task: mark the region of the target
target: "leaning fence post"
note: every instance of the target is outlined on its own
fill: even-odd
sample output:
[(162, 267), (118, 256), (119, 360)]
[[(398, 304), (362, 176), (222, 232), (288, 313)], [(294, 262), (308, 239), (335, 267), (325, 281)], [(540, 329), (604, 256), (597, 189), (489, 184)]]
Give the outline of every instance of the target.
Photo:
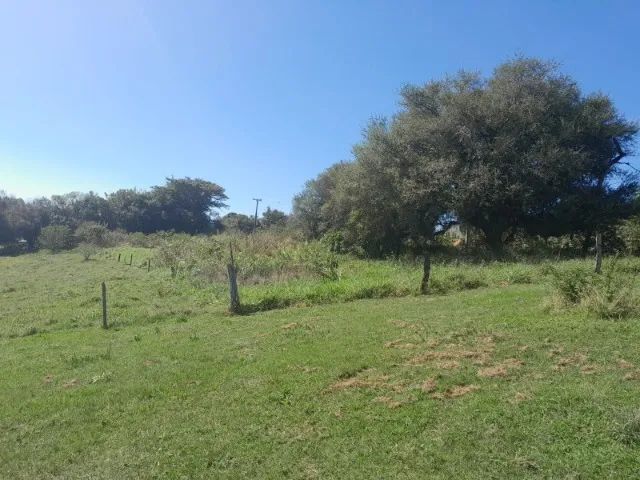
[(118, 260), (116, 261), (120, 262), (121, 258), (121, 253), (119, 253), (118, 256)]
[(240, 301), (237, 283), (237, 271), (233, 254), (233, 250), (231, 242), (230, 244), (230, 262), (227, 266), (228, 275), (229, 279), (230, 291), (230, 311), (233, 313), (239, 313), (240, 309)]
[(102, 325), (104, 329), (108, 329), (107, 311), (107, 307), (106, 286), (105, 282), (102, 282), (101, 289), (102, 287)]
[(132, 265), (133, 255), (134, 254), (131, 254), (130, 259), (129, 266), (130, 266)]

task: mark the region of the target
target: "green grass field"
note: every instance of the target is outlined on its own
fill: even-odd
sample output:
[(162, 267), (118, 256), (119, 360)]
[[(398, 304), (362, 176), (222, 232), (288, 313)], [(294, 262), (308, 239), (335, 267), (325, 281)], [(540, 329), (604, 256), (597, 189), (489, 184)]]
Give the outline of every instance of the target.
[[(140, 249), (106, 251), (85, 263), (77, 253), (25, 255), (0, 261), (0, 478), (336, 478), (477, 479), (496, 478), (640, 478), (640, 318), (612, 321), (595, 318), (578, 309), (557, 311), (546, 308), (549, 292), (542, 265), (434, 266), (434, 295), (416, 296), (419, 268), (393, 263), (346, 261), (339, 282), (311, 280), (241, 288), (242, 300), (257, 307), (294, 306), (241, 316), (227, 315), (225, 286), (196, 287), (186, 279), (171, 279), (167, 271), (141, 266), (151, 252)], [(112, 329), (100, 329), (100, 284), (107, 281)], [(133, 267), (116, 262), (117, 252), (135, 254)]]

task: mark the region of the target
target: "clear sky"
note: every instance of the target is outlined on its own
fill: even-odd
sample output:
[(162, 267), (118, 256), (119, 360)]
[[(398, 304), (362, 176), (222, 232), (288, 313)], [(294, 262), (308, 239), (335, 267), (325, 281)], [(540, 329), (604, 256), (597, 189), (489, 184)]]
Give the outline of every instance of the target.
[(91, 190), (103, 193), (126, 187), (148, 188), (169, 176), (203, 177), (227, 188), (231, 210), (249, 213), (253, 208), (252, 197), (263, 197), (264, 205), (289, 211), (292, 196), (310, 179), (332, 163), (351, 158), (351, 150), (371, 116), (390, 115), (398, 108), (398, 92), (405, 83), (421, 83), (464, 68), (489, 74), (495, 65), (517, 54), (539, 56), (560, 62), (565, 72), (576, 78), (586, 92), (600, 90), (610, 95), (627, 118), (640, 120), (640, 1), (391, 1), (339, 0), (262, 1), (60, 0), (0, 0), (0, 189), (22, 197)]

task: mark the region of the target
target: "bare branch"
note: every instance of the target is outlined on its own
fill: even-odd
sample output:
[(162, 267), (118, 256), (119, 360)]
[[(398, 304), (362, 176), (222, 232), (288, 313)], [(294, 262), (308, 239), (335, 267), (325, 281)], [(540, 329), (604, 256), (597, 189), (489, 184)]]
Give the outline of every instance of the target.
[(613, 137), (612, 136), (612, 141), (616, 150), (617, 154), (616, 156), (609, 161), (609, 167), (611, 167), (616, 164), (620, 162), (620, 160), (626, 156), (626, 154), (622, 149), (620, 144), (617, 138)]

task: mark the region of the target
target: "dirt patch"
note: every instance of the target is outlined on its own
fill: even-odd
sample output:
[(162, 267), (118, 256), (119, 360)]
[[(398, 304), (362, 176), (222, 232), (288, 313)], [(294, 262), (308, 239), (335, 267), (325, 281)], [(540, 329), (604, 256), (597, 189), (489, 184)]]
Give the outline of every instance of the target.
[(640, 380), (640, 370), (636, 370), (636, 371), (628, 373), (624, 376), (624, 379), (627, 380)]
[(438, 351), (432, 351), (424, 353), (410, 359), (409, 363), (413, 365), (419, 365), (438, 360), (449, 360), (472, 359), (483, 359), (487, 354), (487, 352), (476, 350), (464, 350), (448, 349), (450, 350)]
[(481, 377), (489, 378), (502, 377), (506, 377), (508, 373), (507, 368), (501, 365), (497, 365), (499, 366), (485, 368), (478, 370), (477, 375)]
[(50, 384), (53, 382), (54, 378), (55, 377), (51, 374), (47, 374), (42, 380), (43, 384)]
[(480, 389), (480, 387), (475, 385), (461, 385), (457, 386), (451, 387), (444, 391), (432, 394), (432, 398), (437, 399), (449, 399), (458, 398), (474, 392)]
[(70, 381), (64, 382), (62, 386), (65, 388), (72, 388), (80, 385), (80, 383), (78, 379), (71, 379)]
[(295, 322), (293, 322), (281, 326), (282, 329), (285, 330), (291, 330), (299, 327), (299, 324)]
[(390, 342), (385, 342), (384, 347), (387, 348), (408, 349), (412, 349), (417, 348), (418, 345), (408, 342), (398, 339), (400, 340), (388, 341)]
[(448, 370), (452, 370), (459, 369), (461, 364), (457, 361), (453, 360), (448, 360), (446, 361), (441, 361), (436, 363), (436, 367), (441, 369)]
[(329, 387), (329, 391), (338, 391), (350, 389), (367, 388), (373, 389), (380, 388), (393, 387), (388, 382), (389, 377), (385, 375), (375, 376), (367, 376), (368, 371), (364, 371), (362, 376), (360, 375), (354, 376), (337, 381)]
[(634, 368), (634, 365), (632, 363), (627, 361), (623, 359), (620, 359), (618, 362), (618, 367), (622, 369), (629, 369)]
[(429, 378), (422, 383), (421, 387), (420, 387), (422, 391), (426, 393), (430, 393), (435, 391), (437, 387), (437, 383), (435, 379), (433, 378)]
[(555, 370), (562, 370), (570, 366), (580, 366), (584, 364), (587, 360), (587, 356), (583, 354), (577, 353), (579, 354), (574, 354), (570, 356), (564, 357), (559, 358), (556, 364), (553, 368)]

